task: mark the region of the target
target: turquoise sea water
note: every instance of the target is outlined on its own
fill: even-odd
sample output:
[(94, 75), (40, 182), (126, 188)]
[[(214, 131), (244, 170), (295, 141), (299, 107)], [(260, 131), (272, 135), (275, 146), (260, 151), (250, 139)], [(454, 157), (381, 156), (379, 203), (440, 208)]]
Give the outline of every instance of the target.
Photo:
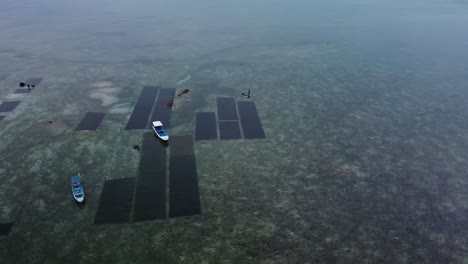
[[(147, 1), (8, 1), (2, 0), (0, 10), (0, 101), (22, 100), (20, 105), (0, 122), (0, 223), (15, 222), (9, 235), (0, 237), (0, 263), (468, 263), (468, 33), (468, 5), (466, 1), (448, 0), (372, 1), (368, 0), (296, 1)], [(125, 131), (124, 127), (144, 85), (157, 85), (191, 90), (187, 96), (175, 99), (169, 135), (192, 135), (195, 125), (195, 112), (216, 111), (216, 96), (240, 97), (241, 93), (251, 89), (267, 139), (195, 142), (195, 151), (202, 213), (198, 216), (124, 224), (95, 225), (94, 220), (104, 181), (137, 176), (140, 156), (131, 146), (142, 143), (144, 130)], [(108, 113), (98, 131), (80, 133), (72, 131), (87, 111)], [(83, 176), (87, 202), (82, 210), (72, 202), (69, 177), (79, 171)], [(26, 95), (13, 94), (19, 82), (32, 77), (44, 78), (36, 90)]]

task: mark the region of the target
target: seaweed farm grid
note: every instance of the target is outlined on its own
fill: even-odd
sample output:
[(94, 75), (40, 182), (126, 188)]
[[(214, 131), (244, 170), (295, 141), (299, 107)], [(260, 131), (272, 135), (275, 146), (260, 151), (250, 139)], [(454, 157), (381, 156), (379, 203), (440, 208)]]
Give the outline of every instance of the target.
[(255, 103), (252, 101), (238, 101), (236, 102), (234, 98), (226, 97), (217, 97), (217, 114), (210, 112), (200, 112), (196, 113), (195, 132), (195, 138), (197, 141), (218, 139), (217, 132), (219, 129), (219, 138), (222, 140), (249, 139), (262, 139), (266, 137), (257, 110)]
[[(169, 182), (167, 182), (167, 171), (166, 167), (167, 159), (167, 148), (150, 132), (143, 134), (143, 144), (138, 176), (134, 178), (106, 180), (101, 194), (99, 207), (96, 213), (95, 224), (108, 224), (138, 222), (178, 217), (185, 217), (201, 214), (200, 202), (196, 164), (193, 146), (193, 139), (191, 135), (181, 136), (173, 136), (169, 148), (170, 153), (169, 160)], [(165, 199), (169, 195), (169, 200)]]
[[(216, 102), (217, 106), (217, 113), (211, 112), (201, 112), (195, 113), (196, 121), (195, 136), (189, 135), (181, 136), (173, 135), (169, 144), (164, 144), (151, 132), (144, 133), (138, 177), (105, 180), (95, 217), (94, 224), (108, 224), (138, 222), (176, 217), (183, 217), (201, 214), (200, 198), (193, 138), (198, 141), (215, 139), (228, 140), (247, 138), (265, 138), (254, 102), (237, 101), (233, 98), (227, 97), (218, 97)], [(151, 127), (151, 120), (160, 120), (169, 127), (175, 92), (175, 88), (161, 88), (157, 86), (144, 86), (129, 118), (124, 130), (147, 129)], [(99, 112), (87, 112), (76, 126), (74, 131), (97, 131), (107, 113)], [(42, 78), (27, 79), (28, 89), (19, 89), (14, 92), (30, 94), (32, 84), (34, 88), (42, 81)], [(4, 101), (0, 106), (0, 110), (5, 112), (12, 111), (18, 106), (21, 101)], [(3, 234), (8, 234), (12, 224), (5, 223)], [(0, 116), (1, 120), (7, 116)]]

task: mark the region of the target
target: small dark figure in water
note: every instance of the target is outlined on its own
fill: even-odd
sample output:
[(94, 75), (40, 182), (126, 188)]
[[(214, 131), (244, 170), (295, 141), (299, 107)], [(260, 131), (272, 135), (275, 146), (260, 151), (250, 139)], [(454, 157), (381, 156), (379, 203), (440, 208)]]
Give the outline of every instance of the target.
[(247, 94), (243, 93), (242, 92), (242, 96), (249, 98), (251, 97), (250, 89), (249, 89)]
[(134, 145), (133, 148), (138, 151), (140, 151), (140, 149), (139, 145)]
[(35, 85), (31, 85), (31, 86), (34, 90), (35, 86)]
[(51, 120), (49, 120), (48, 123), (51, 124), (54, 122)]
[(19, 84), (20, 87), (24, 87), (25, 85), (25, 83), (21, 82)]

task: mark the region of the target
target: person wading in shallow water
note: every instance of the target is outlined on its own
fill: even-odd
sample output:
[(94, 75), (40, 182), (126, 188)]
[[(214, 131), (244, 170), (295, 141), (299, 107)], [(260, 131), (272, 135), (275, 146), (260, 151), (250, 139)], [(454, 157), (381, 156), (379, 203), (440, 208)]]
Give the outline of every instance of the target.
[(251, 97), (250, 89), (249, 89), (247, 94), (243, 93), (242, 92), (242, 96), (249, 98)]

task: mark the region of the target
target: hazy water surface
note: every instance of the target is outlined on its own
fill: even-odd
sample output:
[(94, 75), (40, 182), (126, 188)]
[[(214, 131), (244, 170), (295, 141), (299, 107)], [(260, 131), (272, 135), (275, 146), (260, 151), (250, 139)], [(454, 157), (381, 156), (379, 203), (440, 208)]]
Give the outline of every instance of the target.
[[(468, 33), (468, 5), (466, 1), (448, 0), (372, 1), (368, 0), (296, 1), (178, 1), (31, 1), (0, 1), (0, 101), (22, 100), (21, 104), (0, 122), (0, 223), (15, 222), (8, 237), (0, 237), (0, 263), (468, 263)], [(142, 130), (124, 131), (125, 125), (144, 85), (157, 85), (192, 90), (185, 99), (176, 98), (170, 135), (192, 135), (195, 124), (195, 112), (216, 110), (216, 96), (238, 97), (251, 88), (267, 139), (196, 142), (195, 148), (202, 213), (198, 216), (125, 224), (93, 225), (104, 181), (137, 176), (140, 156), (131, 146), (142, 143)], [(87, 205), (80, 210), (70, 198), (69, 177), (79, 171), (85, 179)], [(73, 130), (88, 110), (108, 113), (97, 132), (78, 133)], [(44, 78), (39, 87), (29, 95), (13, 94), (19, 82), (32, 77)]]

